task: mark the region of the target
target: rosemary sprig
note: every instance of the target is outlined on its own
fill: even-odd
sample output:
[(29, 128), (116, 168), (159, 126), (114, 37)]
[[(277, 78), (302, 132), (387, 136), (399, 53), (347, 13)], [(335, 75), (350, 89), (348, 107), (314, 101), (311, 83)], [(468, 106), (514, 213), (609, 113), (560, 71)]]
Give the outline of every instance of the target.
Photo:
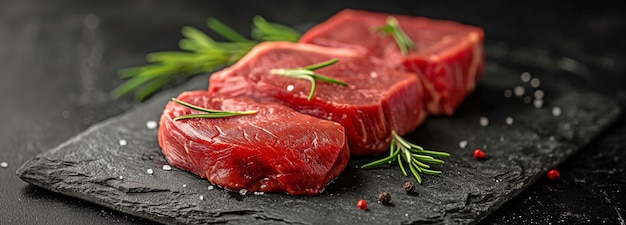
[(392, 131), (392, 139), (390, 145), (390, 155), (379, 160), (365, 164), (361, 168), (366, 169), (371, 168), (385, 164), (390, 164), (397, 161), (400, 168), (404, 176), (409, 176), (405, 168), (404, 163), (408, 164), (409, 169), (419, 184), (423, 181), (419, 173), (430, 175), (436, 175), (441, 174), (442, 171), (432, 170), (429, 164), (439, 165), (437, 164), (444, 164), (444, 161), (435, 157), (449, 157), (450, 153), (436, 151), (426, 150), (421, 147), (409, 142), (403, 138), (394, 131)]
[(374, 29), (377, 32), (379, 32), (385, 35), (391, 34), (401, 51), (403, 55), (407, 55), (409, 49), (415, 48), (415, 44), (406, 34), (399, 25), (399, 23), (395, 17), (387, 17), (387, 25), (381, 26)]
[(191, 104), (180, 100), (176, 98), (172, 98), (173, 101), (177, 103), (195, 110), (201, 111), (207, 113), (199, 114), (190, 114), (179, 116), (174, 118), (174, 120), (188, 119), (195, 118), (220, 118), (236, 116), (244, 115), (248, 115), (257, 113), (258, 111), (254, 110), (250, 111), (224, 111), (208, 109)]
[(312, 99), (316, 90), (316, 80), (332, 83), (344, 86), (349, 85), (346, 83), (327, 76), (315, 73), (314, 70), (320, 69), (329, 66), (338, 62), (338, 59), (332, 59), (327, 61), (315, 64), (300, 68), (282, 69), (271, 69), (270, 74), (286, 76), (287, 77), (309, 80), (311, 83), (311, 89), (308, 98), (309, 102)]
[(206, 23), (209, 28), (227, 41), (217, 41), (198, 29), (190, 26), (183, 27), (181, 31), (183, 38), (179, 42), (180, 51), (168, 51), (149, 53), (146, 58), (149, 64), (136, 67), (121, 69), (118, 76), (128, 80), (112, 91), (113, 96), (117, 98), (134, 92), (135, 99), (142, 101), (161, 89), (162, 87), (175, 81), (215, 70), (221, 67), (231, 65), (236, 62), (261, 41), (296, 41), (300, 38), (298, 32), (283, 25), (268, 22), (260, 16), (256, 16), (253, 21), (252, 34), (255, 39), (251, 40), (214, 18), (209, 18)]

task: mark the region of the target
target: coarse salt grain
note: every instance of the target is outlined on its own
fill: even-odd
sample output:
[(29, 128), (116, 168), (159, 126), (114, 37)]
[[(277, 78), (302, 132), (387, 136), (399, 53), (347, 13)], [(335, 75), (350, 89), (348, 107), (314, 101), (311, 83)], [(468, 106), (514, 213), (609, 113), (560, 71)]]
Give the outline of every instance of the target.
[(185, 184), (183, 184), (182, 187), (185, 188), (188, 186)]
[(240, 195), (246, 195), (247, 194), (247, 190), (245, 189), (241, 189), (239, 192)]
[(155, 129), (157, 126), (157, 122), (155, 121), (147, 121), (146, 123), (146, 127), (149, 129)]
[(511, 90), (510, 89), (506, 89), (504, 92), (504, 96), (507, 98), (510, 98), (512, 95), (513, 94)]
[(499, 140), (501, 141), (499, 142), (504, 142), (505, 138), (502, 136), (500, 136)]
[(540, 80), (537, 78), (533, 78), (530, 82), (531, 87), (536, 88), (540, 86)]
[(152, 175), (154, 171), (152, 170), (154, 169), (147, 169), (147, 173), (151, 175)]
[(6, 162), (0, 162), (0, 167), (4, 168), (8, 167), (8, 163)]
[(264, 195), (264, 192), (260, 192), (256, 191), (258, 192), (254, 192), (254, 195), (258, 195), (256, 196), (260, 195)]
[(459, 147), (462, 149), (466, 148), (468, 144), (468, 141), (466, 140), (461, 140), (459, 143)]
[(514, 94), (519, 97), (523, 96), (525, 93), (525, 88), (521, 86), (516, 86), (513, 91)]
[(199, 197), (200, 200), (203, 200), (204, 198), (203, 194), (202, 196), (201, 194)]
[(506, 117), (505, 120), (506, 124), (511, 125), (514, 123), (514, 119), (511, 117)]
[(543, 98), (545, 95), (545, 93), (541, 90), (536, 90), (534, 93), (534, 97), (537, 99), (543, 99)]
[(120, 139), (119, 141), (119, 145), (124, 146), (128, 145), (127, 144), (127, 141), (123, 139)]
[(541, 108), (543, 105), (543, 100), (541, 99), (534, 99), (533, 104), (535, 108)]
[(213, 190), (214, 188), (214, 186), (210, 185), (208, 186), (208, 190)]
[(119, 176), (119, 179), (122, 180), (125, 178), (123, 176)]
[(487, 127), (489, 123), (489, 119), (488, 118), (483, 116), (484, 117), (480, 117), (479, 122), (480, 126), (486, 127), (486, 125)]
[(294, 90), (294, 86), (290, 84), (291, 85), (288, 85), (286, 89), (288, 89), (286, 90), (290, 92)]
[(520, 77), (520, 78), (523, 82), (527, 82), (530, 81), (531, 77), (531, 74), (527, 72), (523, 72)]
[(170, 165), (163, 165), (162, 169), (168, 171), (170, 171), (172, 169)]
[(552, 108), (552, 115), (555, 116), (560, 116), (561, 114), (561, 108), (557, 106), (556, 106)]

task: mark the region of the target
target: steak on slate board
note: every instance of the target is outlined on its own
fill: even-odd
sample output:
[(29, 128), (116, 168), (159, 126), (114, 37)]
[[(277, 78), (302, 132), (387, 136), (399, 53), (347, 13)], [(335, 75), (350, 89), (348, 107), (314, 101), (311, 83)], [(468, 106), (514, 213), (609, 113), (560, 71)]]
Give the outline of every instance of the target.
[(194, 91), (180, 93), (178, 100), (209, 109), (228, 111), (241, 111), (258, 110), (256, 114), (221, 118), (198, 118), (174, 120), (176, 116), (203, 113), (172, 101), (167, 104), (161, 118), (158, 136), (159, 143), (166, 158), (172, 165), (192, 172), (208, 180), (212, 183), (230, 190), (250, 192), (286, 192), (293, 195), (317, 195), (346, 168), (350, 155), (343, 126), (338, 123), (302, 114), (290, 108), (277, 103), (261, 102), (246, 98), (226, 98), (203, 91)]

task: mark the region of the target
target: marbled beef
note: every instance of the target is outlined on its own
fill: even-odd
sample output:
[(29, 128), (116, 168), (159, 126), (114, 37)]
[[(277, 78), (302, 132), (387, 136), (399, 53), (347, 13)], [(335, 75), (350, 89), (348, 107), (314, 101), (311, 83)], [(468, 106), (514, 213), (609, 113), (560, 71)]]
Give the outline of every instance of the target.
[[(423, 105), (423, 91), (417, 76), (413, 74), (375, 65), (355, 50), (330, 48), (310, 44), (283, 42), (265, 42), (256, 46), (234, 65), (213, 74), (210, 79), (209, 92), (233, 97), (247, 96), (262, 100), (278, 102), (293, 108), (300, 112), (341, 123), (345, 128), (352, 155), (372, 155), (387, 152), (392, 129), (401, 135), (411, 132), (422, 122), (425, 116)], [(339, 63), (317, 70), (315, 72), (346, 82), (349, 86), (344, 86), (318, 81), (316, 94), (312, 100), (307, 100), (311, 86), (310, 81), (270, 74), (270, 70), (280, 68), (298, 68), (326, 61), (334, 58), (339, 59)]]
[(343, 126), (338, 123), (309, 116), (277, 103), (266, 102), (262, 103), (248, 98), (226, 98), (203, 91), (195, 91), (181, 93), (178, 99), (205, 108), (229, 111), (259, 110), (256, 114), (222, 118), (173, 120), (177, 116), (200, 112), (181, 105), (172, 101), (167, 104), (161, 117), (158, 135), (159, 143), (166, 158), (172, 165), (187, 170), (207, 179), (212, 183), (227, 189), (236, 191), (244, 189), (251, 192), (286, 192), (293, 195), (316, 195), (321, 193), (326, 186), (344, 170), (349, 160), (349, 150)]
[[(425, 89), (426, 109), (429, 113), (436, 115), (451, 115), (468, 94), (474, 90), (477, 81), (482, 75), (485, 62), (483, 48), (484, 31), (478, 27), (445, 20), (437, 20), (428, 18), (349, 9), (345, 9), (332, 16), (325, 21), (313, 27), (302, 36), (299, 42), (331, 47), (355, 49), (367, 56), (369, 60), (375, 63), (409, 71), (419, 71), (418, 75), (423, 75), (422, 83)], [(410, 51), (408, 55), (403, 55), (392, 36), (376, 33), (375, 28), (386, 25), (389, 16), (395, 17), (398, 21), (401, 28), (414, 43), (416, 47)]]

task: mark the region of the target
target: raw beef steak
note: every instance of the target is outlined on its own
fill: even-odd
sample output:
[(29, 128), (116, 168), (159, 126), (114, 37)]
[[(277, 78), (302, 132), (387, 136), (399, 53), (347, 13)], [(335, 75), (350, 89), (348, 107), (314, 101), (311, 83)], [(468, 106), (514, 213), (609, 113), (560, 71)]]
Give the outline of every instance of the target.
[[(258, 45), (233, 66), (215, 73), (210, 77), (209, 92), (230, 96), (248, 96), (263, 100), (275, 101), (293, 108), (300, 112), (341, 123), (345, 128), (352, 155), (358, 156), (378, 154), (388, 151), (391, 131), (394, 130), (401, 135), (411, 132), (422, 122), (425, 116), (423, 105), (423, 91), (417, 76), (409, 73), (374, 65), (359, 53), (349, 49), (338, 49), (300, 43), (280, 42), (266, 42)], [(312, 100), (307, 100), (311, 87), (311, 81), (271, 74), (270, 70), (280, 68), (299, 68), (337, 58), (339, 63), (314, 71), (316, 72), (346, 82), (349, 86), (342, 86), (317, 80), (317, 90)]]
[[(356, 49), (367, 56), (372, 62), (408, 71), (420, 71), (419, 75), (424, 75), (422, 80), (426, 95), (426, 110), (433, 115), (451, 115), (468, 94), (474, 90), (477, 81), (483, 74), (485, 59), (483, 48), (484, 33), (481, 28), (451, 21), (429, 19), (429, 18), (347, 9), (339, 12), (325, 21), (313, 27), (302, 36), (300, 42), (332, 47)], [(395, 17), (398, 21), (400, 27), (415, 44), (414, 48), (404, 55), (391, 35), (384, 35), (376, 31), (376, 28), (387, 24), (387, 19), (391, 16)]]
[(250, 192), (286, 192), (293, 195), (316, 195), (321, 193), (326, 186), (344, 170), (349, 160), (349, 150), (343, 126), (338, 123), (303, 114), (280, 104), (269, 102), (260, 102), (247, 98), (224, 98), (206, 91), (195, 91), (181, 93), (178, 99), (194, 105), (210, 109), (229, 111), (259, 110), (256, 114), (222, 118), (201, 118), (174, 120), (175, 117), (192, 113), (202, 113), (172, 101), (167, 104), (161, 117), (158, 140), (165, 156), (172, 165), (192, 172), (223, 188), (236, 191), (244, 189)]

